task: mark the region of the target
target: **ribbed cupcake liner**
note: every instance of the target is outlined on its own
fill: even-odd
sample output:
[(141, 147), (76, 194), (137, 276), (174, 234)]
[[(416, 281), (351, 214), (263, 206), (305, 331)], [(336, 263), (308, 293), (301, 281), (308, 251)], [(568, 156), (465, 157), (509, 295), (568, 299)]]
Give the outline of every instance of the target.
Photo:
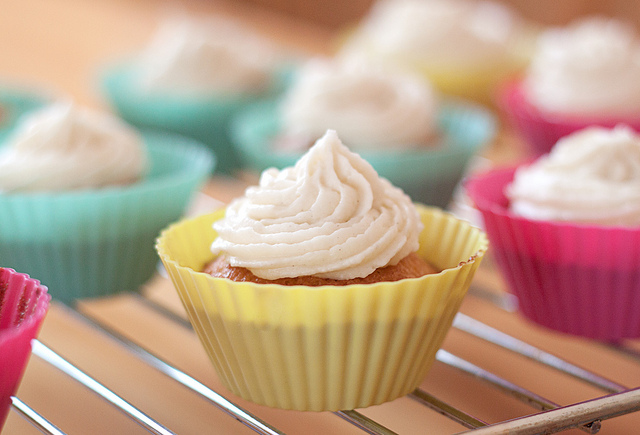
[(144, 137), (150, 155), (151, 169), (145, 179), (127, 186), (65, 192), (0, 194), (0, 264), (37, 276), (47, 286), (54, 299), (70, 304), (76, 299), (108, 295), (123, 291), (136, 290), (154, 274), (157, 257), (154, 250), (154, 240), (162, 229), (182, 216), (192, 196), (210, 173), (215, 159), (209, 150), (189, 139), (166, 134), (145, 133)]
[(594, 125), (611, 128), (622, 123), (627, 125), (640, 132), (640, 117), (625, 117), (564, 115), (544, 113), (528, 101), (522, 87), (521, 82), (512, 82), (504, 85), (499, 92), (499, 104), (502, 110), (507, 116), (510, 122), (519, 134), (523, 137), (530, 148), (531, 154), (536, 156), (548, 153), (559, 139), (581, 129)]
[[(468, 103), (450, 101), (443, 104), (438, 116), (438, 124), (442, 133), (433, 147), (424, 147), (412, 150), (359, 151), (359, 154), (372, 165), (379, 175), (390, 180), (392, 184), (401, 188), (416, 202), (445, 209), (451, 200), (455, 189), (465, 172), (467, 166), (473, 156), (494, 139), (496, 130), (495, 119), (488, 110)], [(238, 114), (231, 124), (231, 136), (242, 156), (245, 165), (258, 173), (269, 167), (283, 168), (291, 166), (302, 156), (304, 152), (283, 152), (273, 149), (273, 141), (282, 130), (278, 99), (254, 104)]]
[(9, 411), (12, 395), (16, 392), (31, 352), (31, 342), (37, 335), (48, 308), (50, 299), (46, 286), (41, 285), (39, 281), (21, 273), (17, 273), (12, 269), (0, 267), (0, 431), (1, 431)]
[(492, 253), (511, 290), (518, 298), (521, 312), (529, 319), (548, 328), (570, 334), (611, 342), (640, 337), (640, 227), (614, 227), (531, 220), (516, 216), (508, 210), (508, 201), (504, 194), (504, 188), (513, 178), (515, 168), (499, 169), (471, 178), (466, 184), (467, 192), (482, 214), (486, 230), (492, 245)]
[(480, 230), (439, 210), (419, 207), (426, 228), (421, 235), (419, 254), (443, 272), (414, 279), (365, 285), (315, 287), (267, 285), (230, 281), (198, 272), (213, 257), (208, 247), (215, 236), (211, 223), (223, 216), (224, 210), (177, 223), (163, 232), (155, 246), (181, 298), (189, 317), (221, 380), (232, 392), (253, 402), (278, 408), (317, 411), (360, 408), (392, 400), (408, 393), (418, 386), (427, 373), (459, 307), (487, 247), (486, 238)]
[(217, 97), (199, 96), (189, 98), (164, 94), (156, 94), (141, 91), (137, 84), (134, 65), (132, 62), (110, 67), (101, 77), (101, 89), (120, 116), (131, 124), (140, 128), (150, 128), (172, 132), (196, 139), (211, 148), (216, 155), (217, 160), (216, 173), (231, 174), (241, 168), (240, 158), (228, 134), (228, 125), (233, 116), (247, 105), (273, 94), (281, 85), (277, 79), (272, 89), (260, 95), (233, 95)]

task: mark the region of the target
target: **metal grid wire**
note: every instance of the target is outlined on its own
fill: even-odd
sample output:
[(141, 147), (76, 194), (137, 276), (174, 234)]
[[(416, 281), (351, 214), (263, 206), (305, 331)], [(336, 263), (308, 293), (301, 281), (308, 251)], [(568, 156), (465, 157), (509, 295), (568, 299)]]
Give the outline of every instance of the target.
[[(560, 406), (534, 392), (518, 386), (443, 349), (438, 352), (436, 358), (439, 362), (488, 384), (533, 408), (536, 412), (527, 416), (493, 424), (489, 424), (443, 401), (421, 389), (414, 390), (408, 397), (460, 424), (464, 429), (462, 433), (471, 433), (475, 435), (496, 434), (507, 434), (521, 435), (559, 432), (576, 427), (587, 433), (593, 434), (599, 432), (603, 420), (640, 410), (640, 388), (630, 388), (620, 385), (597, 374), (574, 365), (565, 360), (489, 326), (467, 315), (459, 313), (455, 319), (453, 327), (480, 340), (495, 345), (599, 389), (604, 393), (602, 397), (566, 406)], [(211, 404), (259, 434), (272, 435), (284, 433), (234, 403), (184, 372), (172, 366), (147, 350), (111, 328), (77, 309), (70, 309), (68, 313), (121, 345), (151, 368), (160, 372), (207, 400)], [(143, 427), (150, 433), (162, 435), (174, 433), (138, 409), (72, 364), (40, 341), (34, 341), (33, 355), (47, 362), (102, 398), (106, 402)], [(355, 410), (335, 411), (335, 414), (370, 435), (388, 435), (396, 433)], [(12, 397), (12, 408), (43, 433), (57, 435), (64, 433), (17, 397)], [(192, 328), (188, 321), (150, 299), (137, 295), (140, 301), (172, 322), (187, 328)], [(513, 302), (508, 295), (500, 297), (473, 287), (472, 292), (504, 309), (513, 310)], [(623, 352), (640, 364), (640, 355), (631, 348), (617, 347), (618, 351)]]

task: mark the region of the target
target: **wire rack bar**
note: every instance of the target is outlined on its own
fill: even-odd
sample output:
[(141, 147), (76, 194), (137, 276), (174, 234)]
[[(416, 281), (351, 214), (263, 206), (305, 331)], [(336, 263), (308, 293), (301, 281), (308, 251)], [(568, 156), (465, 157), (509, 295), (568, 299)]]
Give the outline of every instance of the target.
[(566, 361), (525, 342), (502, 332), (468, 316), (462, 313), (458, 313), (454, 320), (453, 326), (461, 330), (491, 343), (499, 346), (572, 376), (583, 381), (610, 393), (615, 393), (627, 390), (628, 388)]
[[(469, 362), (440, 348), (436, 356), (438, 360), (449, 365), (486, 383), (506, 393), (537, 410), (544, 411), (559, 408), (561, 406), (537, 394), (510, 382)], [(588, 425), (578, 427), (582, 430), (588, 433), (593, 433), (593, 425), (591, 421)]]
[(15, 410), (42, 433), (48, 435), (66, 435), (62, 431), (18, 398), (12, 395), (11, 399), (11, 403), (14, 410)]
[[(640, 410), (640, 387), (620, 393), (617, 393), (548, 411), (499, 423), (472, 431), (473, 435), (530, 435), (555, 433), (575, 427), (581, 424), (587, 424), (592, 421), (597, 422)], [(462, 432), (466, 434), (472, 432)]]
[(353, 410), (336, 411), (335, 414), (357, 427), (371, 435), (398, 435), (397, 433), (381, 425), (358, 412)]
[(60, 356), (38, 340), (33, 341), (32, 353), (47, 362), (72, 378), (118, 408), (127, 415), (134, 421), (152, 433), (159, 435), (175, 435), (174, 433), (151, 418), (116, 394)]
[(462, 425), (467, 428), (473, 429), (478, 427), (482, 427), (488, 425), (483, 421), (471, 416), (440, 400), (425, 391), (420, 389), (417, 389), (410, 393), (409, 397), (418, 402)]

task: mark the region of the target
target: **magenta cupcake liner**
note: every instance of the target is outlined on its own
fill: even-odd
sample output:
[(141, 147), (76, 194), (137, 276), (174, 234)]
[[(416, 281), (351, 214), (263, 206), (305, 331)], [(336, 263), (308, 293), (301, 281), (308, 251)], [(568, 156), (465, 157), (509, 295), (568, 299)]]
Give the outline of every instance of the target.
[(465, 184), (469, 196), (481, 213), (492, 248), (492, 252), (511, 292), (517, 296), (521, 313), (536, 323), (554, 330), (574, 335), (611, 342), (640, 337), (640, 227), (624, 227), (589, 225), (566, 222), (536, 221), (517, 216), (510, 212), (504, 190), (513, 178), (515, 168), (493, 170), (470, 178)]
[(5, 268), (0, 268), (0, 432), (7, 417), (11, 402), (11, 397), (16, 391), (31, 352), (31, 342), (37, 335), (48, 308), (50, 299), (47, 287), (40, 284), (38, 280), (30, 278), (27, 274), (16, 273), (13, 269)]
[(536, 156), (548, 153), (559, 139), (574, 132), (593, 125), (612, 128), (621, 123), (627, 124), (636, 131), (640, 131), (640, 117), (618, 117), (574, 116), (543, 113), (528, 101), (520, 82), (513, 82), (504, 86), (500, 91), (498, 97), (499, 106), (515, 129), (526, 141), (530, 148), (531, 153)]

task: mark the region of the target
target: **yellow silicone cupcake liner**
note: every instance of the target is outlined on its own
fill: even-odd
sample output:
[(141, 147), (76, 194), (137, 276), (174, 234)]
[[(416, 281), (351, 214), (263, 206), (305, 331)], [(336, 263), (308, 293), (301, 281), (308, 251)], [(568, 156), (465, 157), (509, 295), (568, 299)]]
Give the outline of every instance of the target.
[(360, 408), (392, 400), (410, 392), (419, 385), (429, 369), (459, 307), (487, 247), (487, 238), (480, 230), (437, 209), (419, 206), (425, 229), (421, 235), (419, 254), (443, 272), (414, 279), (365, 285), (310, 287), (236, 282), (199, 272), (213, 257), (208, 247), (215, 236), (212, 223), (223, 216), (224, 210), (177, 223), (165, 230), (158, 239), (156, 248), (181, 298), (190, 320), (223, 383), (234, 393), (256, 403), (279, 408), (318, 411)]

